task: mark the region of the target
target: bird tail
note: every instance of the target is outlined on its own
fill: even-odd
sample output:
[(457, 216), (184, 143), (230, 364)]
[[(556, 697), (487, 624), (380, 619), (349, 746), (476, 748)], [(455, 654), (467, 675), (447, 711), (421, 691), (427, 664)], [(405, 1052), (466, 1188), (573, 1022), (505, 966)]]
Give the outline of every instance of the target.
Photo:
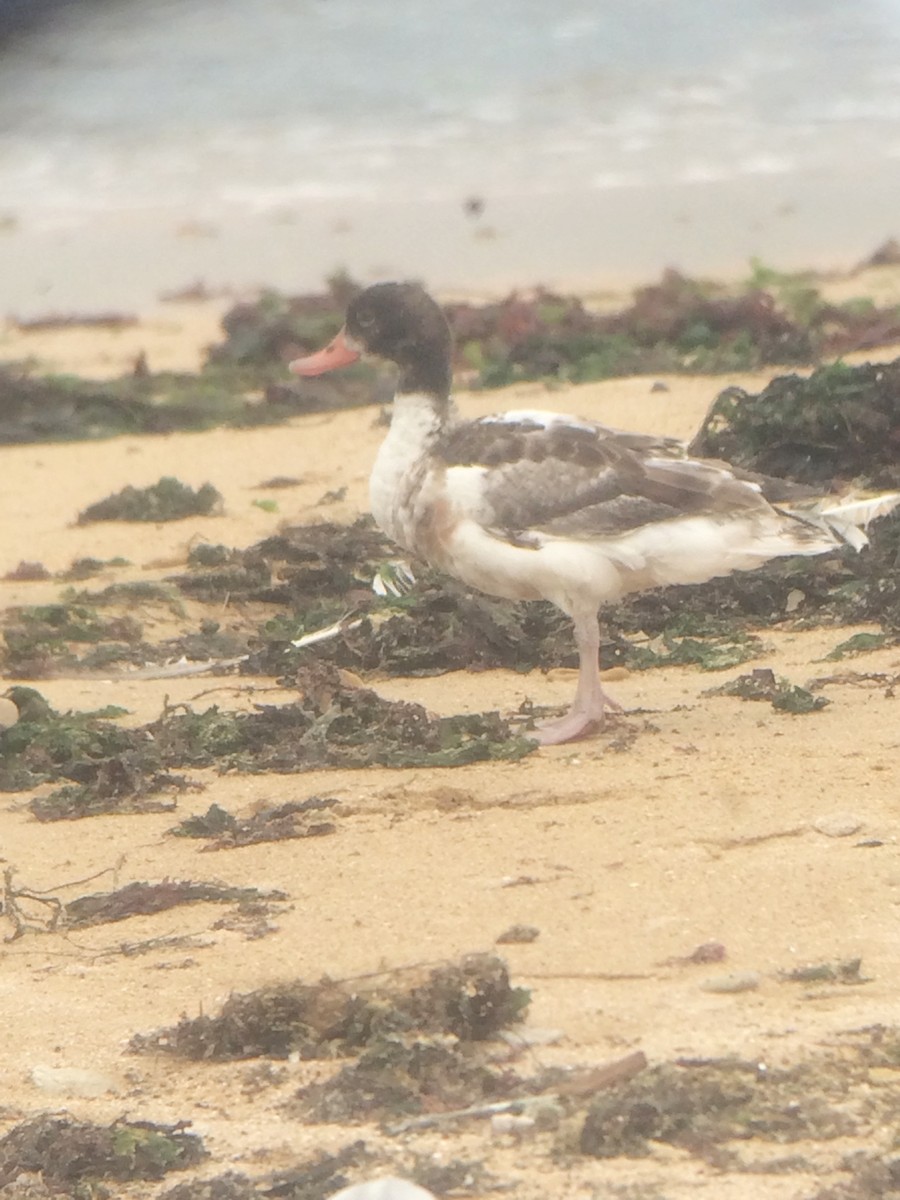
[(845, 543), (858, 551), (868, 544), (869, 540), (865, 530), (872, 521), (888, 514), (900, 505), (900, 492), (886, 492), (872, 495), (854, 494), (842, 497), (825, 497), (811, 501), (798, 501), (777, 506), (781, 511), (813, 528), (829, 535), (835, 544)]

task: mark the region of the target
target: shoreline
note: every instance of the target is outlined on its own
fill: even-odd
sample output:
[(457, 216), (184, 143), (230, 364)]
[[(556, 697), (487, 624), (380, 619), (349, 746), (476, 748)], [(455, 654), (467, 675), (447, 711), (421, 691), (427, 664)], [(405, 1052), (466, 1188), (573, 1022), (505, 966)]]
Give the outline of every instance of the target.
[(551, 288), (589, 292), (626, 289), (658, 277), (669, 266), (692, 276), (738, 278), (755, 258), (779, 270), (847, 271), (898, 231), (894, 199), (900, 190), (900, 158), (868, 176), (758, 175), (722, 181), (538, 195), (519, 193), (483, 197), (483, 213), (467, 217), (462, 194), (457, 201), (409, 199), (403, 202), (329, 199), (256, 212), (228, 207), (215, 196), (198, 209), (160, 205), (79, 216), (69, 211), (6, 211), (0, 234), (0, 314), (22, 318), (52, 311), (147, 310), (164, 294), (202, 283), (212, 294), (272, 288), (291, 293), (315, 289), (334, 271), (344, 270), (365, 283), (385, 278), (419, 278), (435, 292), (493, 295), (539, 283)]
[[(88, 380), (111, 380), (132, 374), (139, 359), (150, 372), (197, 373), (202, 369), (208, 348), (223, 341), (222, 317), (240, 299), (256, 298), (259, 289), (210, 288), (205, 285), (165, 299), (156, 298), (151, 302), (120, 313), (102, 304), (91, 291), (70, 308), (61, 305), (36, 309), (36, 315), (47, 322), (39, 328), (20, 327), (12, 316), (0, 317), (0, 364), (25, 363), (33, 374), (72, 374)], [(811, 283), (826, 302), (836, 305), (871, 302), (881, 309), (900, 306), (900, 263), (881, 266), (861, 266), (842, 272), (816, 275), (808, 263), (804, 269), (811, 273)], [(581, 295), (592, 308), (610, 312), (628, 307), (634, 288), (623, 285), (616, 290), (610, 282), (603, 291), (560, 288), (565, 294)], [(893, 359), (900, 347), (882, 343), (865, 350), (850, 351), (840, 357), (850, 364)], [(470, 287), (443, 290), (437, 293), (443, 301), (465, 300), (480, 303), (492, 299), (492, 294)], [(789, 368), (772, 366), (751, 373), (760, 386)], [(737, 373), (699, 375), (716, 392)], [(725, 288), (740, 289), (740, 276), (723, 282)], [(321, 278), (311, 283), (311, 290), (321, 291), (325, 285)], [(659, 275), (640, 279), (640, 287), (656, 282)], [(629, 376), (618, 377), (618, 387), (627, 389)], [(539, 281), (531, 279), (523, 290), (532, 290)], [(304, 289), (292, 288), (286, 294), (297, 294)], [(545, 391), (544, 384), (529, 385)]]

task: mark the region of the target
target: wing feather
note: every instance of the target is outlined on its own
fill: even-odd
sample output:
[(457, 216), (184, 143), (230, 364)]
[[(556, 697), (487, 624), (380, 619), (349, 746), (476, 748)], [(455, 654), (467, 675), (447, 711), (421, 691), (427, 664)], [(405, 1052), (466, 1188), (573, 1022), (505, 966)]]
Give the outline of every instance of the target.
[(435, 455), (446, 468), (475, 468), (480, 473), (481, 522), (523, 545), (529, 544), (528, 534), (541, 533), (582, 538), (623, 533), (644, 524), (700, 513), (724, 513), (740, 509), (769, 507), (756, 480), (739, 480), (725, 464), (686, 457), (684, 445), (675, 439), (625, 432), (591, 422), (550, 413), (520, 412), (458, 424), (444, 434), (435, 448)]

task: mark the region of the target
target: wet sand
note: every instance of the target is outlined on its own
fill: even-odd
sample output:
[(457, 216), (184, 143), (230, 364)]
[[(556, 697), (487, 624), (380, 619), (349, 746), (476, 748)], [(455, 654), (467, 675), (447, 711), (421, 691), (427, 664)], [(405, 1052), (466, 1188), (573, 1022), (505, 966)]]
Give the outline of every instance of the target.
[(88, 279), (92, 308), (146, 312), (161, 294), (200, 281), (211, 287), (243, 290), (267, 286), (291, 292), (315, 289), (335, 270), (345, 270), (365, 282), (388, 278), (416, 277), (436, 291), (460, 290), (490, 295), (533, 284), (597, 291), (640, 285), (672, 266), (688, 274), (733, 280), (748, 275), (754, 257), (780, 270), (845, 270), (861, 260), (890, 236), (898, 235), (895, 200), (900, 188), (900, 157), (867, 178), (862, 167), (854, 176), (759, 174), (728, 180), (529, 195), (515, 192), (484, 195), (484, 212), (474, 220), (464, 212), (464, 193), (452, 202), (427, 200), (411, 194), (408, 202), (316, 200), (255, 213), (233, 209), (212, 194), (203, 211), (157, 206), (76, 218), (64, 211), (36, 221), (30, 213), (0, 210), (0, 315), (82, 311)]

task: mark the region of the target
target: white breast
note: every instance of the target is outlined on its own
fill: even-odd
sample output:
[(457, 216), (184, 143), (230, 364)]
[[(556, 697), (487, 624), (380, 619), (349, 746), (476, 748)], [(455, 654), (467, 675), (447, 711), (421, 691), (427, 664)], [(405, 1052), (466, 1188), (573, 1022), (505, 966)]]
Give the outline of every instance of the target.
[(414, 549), (410, 542), (414, 525), (416, 499), (428, 472), (428, 457), (431, 446), (440, 431), (441, 425), (432, 400), (426, 396), (400, 393), (395, 399), (390, 429), (378, 452), (370, 477), (369, 489), (371, 510), (377, 524), (391, 538), (406, 549)]

